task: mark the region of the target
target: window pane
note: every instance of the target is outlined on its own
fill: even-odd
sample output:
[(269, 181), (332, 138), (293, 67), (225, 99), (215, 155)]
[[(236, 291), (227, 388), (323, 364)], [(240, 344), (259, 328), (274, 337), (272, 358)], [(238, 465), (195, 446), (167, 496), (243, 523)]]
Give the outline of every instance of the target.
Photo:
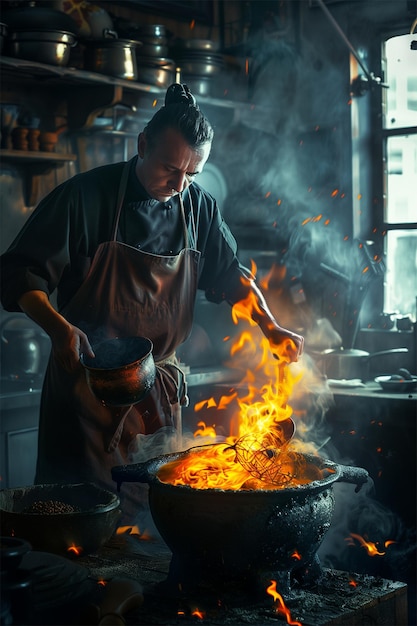
[(385, 82), (389, 85), (389, 89), (383, 89), (386, 102), (386, 113), (384, 123), (385, 128), (390, 129), (417, 125), (417, 51), (410, 48), (412, 41), (417, 39), (415, 35), (408, 34), (388, 39), (385, 46), (386, 64)]
[(409, 315), (416, 321), (417, 268), (417, 230), (397, 230), (393, 231), (388, 231), (386, 239), (386, 277), (384, 310), (387, 312), (396, 313), (403, 315)]
[(387, 140), (387, 170), (386, 174), (387, 194), (385, 221), (390, 224), (401, 223), (412, 223), (417, 221), (417, 135), (389, 137)]

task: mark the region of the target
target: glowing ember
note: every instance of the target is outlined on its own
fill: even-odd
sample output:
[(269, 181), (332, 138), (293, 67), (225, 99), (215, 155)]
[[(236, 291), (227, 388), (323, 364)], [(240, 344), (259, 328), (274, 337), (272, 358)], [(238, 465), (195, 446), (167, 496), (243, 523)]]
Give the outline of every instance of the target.
[(79, 546), (72, 545), (67, 548), (68, 553), (73, 554), (77, 556), (79, 556), (82, 554), (83, 550), (84, 549), (80, 546)]
[(286, 606), (282, 597), (276, 590), (276, 581), (272, 580), (270, 585), (267, 589), (267, 593), (273, 597), (276, 607), (276, 611), (278, 615), (282, 615), (290, 626), (303, 626), (301, 622), (292, 620), (291, 614), (289, 610)]
[(138, 526), (134, 525), (135, 526), (121, 526), (116, 529), (116, 535), (126, 535), (140, 538), (142, 540), (152, 540), (152, 536), (145, 531), (141, 532)]
[(141, 535), (139, 527), (135, 525), (136, 526), (121, 526), (117, 528), (116, 533), (117, 535), (126, 534), (134, 534)]

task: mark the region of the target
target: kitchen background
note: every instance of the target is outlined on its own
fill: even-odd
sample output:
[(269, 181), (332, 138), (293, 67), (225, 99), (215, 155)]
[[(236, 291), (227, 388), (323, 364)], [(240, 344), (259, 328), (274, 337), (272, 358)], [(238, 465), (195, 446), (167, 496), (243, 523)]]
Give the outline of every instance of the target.
[[(417, 173), (417, 65), (416, 2), (411, 0), (232, 0), (83, 2), (66, 0), (51, 2), (1, 2), (2, 57), (0, 200), (0, 251), (4, 252), (41, 198), (60, 182), (92, 167), (134, 156), (137, 135), (163, 101), (166, 86), (179, 79), (189, 85), (216, 129), (212, 155), (198, 181), (215, 196), (238, 241), (242, 261), (256, 264), (258, 277), (266, 287), (269, 305), (282, 324), (306, 335), (306, 354), (315, 375), (322, 365), (312, 353), (339, 345), (372, 353), (403, 348), (407, 350), (358, 361), (357, 377), (365, 379), (365, 387), (327, 386), (322, 382), (295, 400), (295, 412), (309, 414), (309, 432), (331, 459), (366, 467), (374, 482), (375, 494), (358, 499), (346, 518), (337, 521), (322, 547), (322, 559), (337, 568), (355, 567), (415, 585), (416, 392), (383, 391), (373, 378), (405, 368), (416, 376), (416, 268), (415, 177)], [(1, 311), (1, 478), (3, 487), (32, 484), (36, 456), (37, 422), (41, 383), (49, 352), (49, 340), (22, 315)], [(190, 405), (184, 413), (184, 426), (192, 432), (201, 419), (227, 428), (228, 411), (193, 411), (197, 401), (222, 395), (224, 388), (238, 382), (230, 360), (230, 342), (224, 340), (237, 334), (228, 306), (214, 306), (198, 295), (193, 333), (177, 353), (190, 372)], [(74, 40), (63, 47), (66, 57), (57, 62), (49, 48), (37, 42), (29, 49), (12, 32), (25, 24), (34, 30), (34, 19), (58, 32), (73, 24)], [(379, 540), (394, 539), (398, 547), (382, 559), (369, 559), (363, 549), (334, 548), (349, 524), (365, 535), (373, 527)], [(408, 37), (400, 52), (381, 47), (385, 39), (401, 35)], [(338, 491), (340, 503), (353, 497), (347, 489)], [(58, 9), (64, 22), (52, 22)]]

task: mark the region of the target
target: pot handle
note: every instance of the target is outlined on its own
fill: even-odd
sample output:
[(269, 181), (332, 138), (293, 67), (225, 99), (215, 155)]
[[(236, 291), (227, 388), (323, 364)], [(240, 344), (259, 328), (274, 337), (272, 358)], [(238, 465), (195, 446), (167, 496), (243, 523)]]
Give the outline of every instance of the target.
[(399, 348), (395, 348), (377, 352), (373, 353), (372, 353), (367, 357), (368, 359), (376, 357), (389, 355), (393, 354), (406, 353), (409, 351), (407, 347), (401, 347)]
[(103, 30), (103, 38), (106, 39), (118, 39), (118, 33), (112, 29), (106, 28), (104, 29)]
[(339, 476), (334, 482), (345, 482), (349, 483), (356, 484), (355, 493), (359, 492), (363, 485), (368, 481), (369, 475), (367, 471), (362, 468), (337, 464), (341, 474)]

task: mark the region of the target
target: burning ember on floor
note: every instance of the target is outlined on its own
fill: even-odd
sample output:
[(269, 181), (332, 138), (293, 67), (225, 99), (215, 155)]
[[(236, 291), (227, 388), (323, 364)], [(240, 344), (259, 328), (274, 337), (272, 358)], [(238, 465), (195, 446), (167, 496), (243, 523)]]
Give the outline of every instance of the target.
[(68, 547), (68, 553), (73, 555), (80, 556), (83, 552), (83, 548), (80, 546), (78, 546), (72, 545)]

